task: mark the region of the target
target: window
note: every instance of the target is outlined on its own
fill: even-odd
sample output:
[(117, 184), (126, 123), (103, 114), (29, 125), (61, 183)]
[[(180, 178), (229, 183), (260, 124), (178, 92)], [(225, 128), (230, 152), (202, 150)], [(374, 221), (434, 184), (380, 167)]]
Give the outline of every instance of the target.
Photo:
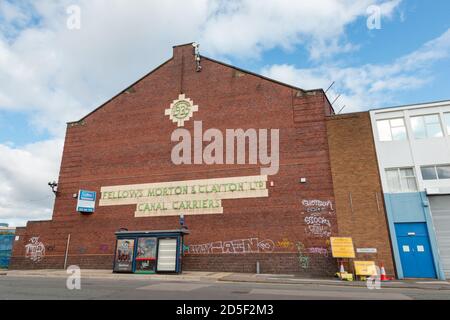
[(450, 165), (440, 165), (436, 166), (427, 166), (421, 167), (422, 178), (425, 180), (433, 180), (450, 179)]
[(406, 130), (403, 118), (397, 118), (399, 119), (379, 120), (377, 122), (378, 132), (380, 141), (398, 141), (407, 139)]
[(442, 137), (443, 135), (441, 126), (439, 118), (439, 115), (435, 114), (436, 115), (431, 115), (417, 116), (411, 117), (411, 123), (413, 132), (416, 139), (421, 139), (437, 137)]
[(438, 178), (441, 179), (450, 179), (450, 165), (446, 165), (444, 166), (437, 166), (437, 170)]
[(449, 134), (450, 136), (450, 112), (448, 113), (444, 113), (444, 118), (447, 129), (447, 134)]
[(437, 180), (436, 166), (432, 166), (430, 167), (421, 167), (421, 171), (423, 180)]
[(417, 186), (415, 174), (413, 168), (396, 168), (392, 169), (386, 169), (386, 174), (389, 190), (390, 192), (394, 193), (409, 192), (413, 192), (417, 191)]

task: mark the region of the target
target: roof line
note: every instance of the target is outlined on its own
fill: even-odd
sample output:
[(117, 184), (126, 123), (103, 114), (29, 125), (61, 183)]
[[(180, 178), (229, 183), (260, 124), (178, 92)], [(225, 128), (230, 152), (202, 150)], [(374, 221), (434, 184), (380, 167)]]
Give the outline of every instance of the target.
[(445, 100), (432, 101), (417, 103), (400, 105), (394, 106), (384, 107), (367, 109), (369, 110), (367, 111), (375, 111), (380, 110), (380, 111), (388, 109), (402, 108), (413, 107), (424, 105), (436, 104), (443, 103), (450, 103), (450, 99)]
[(188, 43), (177, 45), (172, 46), (172, 48), (174, 48), (178, 47), (191, 45), (195, 43), (196, 42), (188, 42)]
[(219, 64), (238, 70), (269, 81), (288, 87), (305, 92), (309, 92), (321, 90), (323, 89), (316, 89), (306, 90), (286, 83), (267, 77), (257, 73), (240, 68), (230, 64), (225, 63), (221, 61), (201, 55), (202, 58), (206, 59)]
[[(306, 90), (274, 79), (264, 76), (260, 74), (237, 67), (212, 58), (207, 57), (202, 55), (201, 57), (205, 59), (222, 65), (260, 78), (292, 89), (299, 90), (303, 92), (310, 92), (321, 91), (324, 95), (333, 110), (333, 108), (331, 104), (323, 89), (322, 88), (314, 89), (310, 89)], [(92, 114), (113, 100), (124, 92), (138, 83), (162, 67), (173, 59), (173, 57), (170, 58), (152, 70), (130, 85), (125, 88), (90, 112), (84, 116), (80, 119), (75, 121), (70, 121), (66, 123), (69, 124), (77, 123), (85, 119)], [(192, 42), (190, 43), (173, 46), (173, 48), (188, 45), (194, 43)]]
[(352, 116), (354, 116), (360, 114), (369, 113), (369, 110), (365, 111), (356, 111), (347, 113), (335, 114), (333, 114), (325, 117), (328, 119), (337, 118), (339, 117)]
[(85, 119), (92, 114), (123, 93), (130, 88), (134, 86), (141, 81), (162, 67), (174, 58), (172, 56), (171, 58), (167, 60), (143, 76), (133, 83), (122, 90), (111, 98), (106, 101), (96, 108), (84, 116), (80, 119), (76, 121), (70, 121), (66, 124), (70, 124), (79, 122)]
[(331, 108), (334, 114), (334, 109), (325, 92), (323, 88), (311, 89), (306, 90), (296, 86), (285, 83), (262, 75), (233, 65), (225, 63), (221, 61), (201, 55), (202, 58), (206, 59), (211, 61), (225, 66), (231, 68), (241, 71), (260, 78), (264, 80), (268, 81), (284, 86), (288, 87), (292, 89), (299, 90), (303, 92), (312, 92), (321, 91), (326, 99)]

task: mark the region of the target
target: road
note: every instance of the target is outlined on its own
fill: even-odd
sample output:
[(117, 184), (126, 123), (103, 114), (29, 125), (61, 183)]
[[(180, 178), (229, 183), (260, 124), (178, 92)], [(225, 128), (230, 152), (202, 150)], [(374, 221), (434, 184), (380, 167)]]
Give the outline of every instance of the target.
[(372, 300), (387, 299), (401, 300), (422, 299), (450, 299), (450, 290), (427, 289), (385, 288), (370, 290), (366, 288), (362, 288), (343, 286), (312, 284), (279, 284), (239, 282), (203, 281), (140, 280), (94, 279), (81, 279), (81, 290), (67, 290), (65, 278), (23, 277), (0, 276), (0, 299), (4, 300), (15, 299), (44, 299), (107, 300), (111, 299), (184, 300), (251, 300), (255, 299), (268, 300), (280, 299), (284, 300), (299, 299), (305, 300), (318, 299)]

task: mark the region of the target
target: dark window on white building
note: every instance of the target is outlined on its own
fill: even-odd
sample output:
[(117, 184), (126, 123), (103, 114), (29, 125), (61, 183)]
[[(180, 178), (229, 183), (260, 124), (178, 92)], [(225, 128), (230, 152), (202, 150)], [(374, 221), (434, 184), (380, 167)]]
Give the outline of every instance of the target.
[(433, 180), (450, 179), (450, 165), (439, 165), (435, 166), (425, 166), (421, 167), (422, 178), (425, 180)]

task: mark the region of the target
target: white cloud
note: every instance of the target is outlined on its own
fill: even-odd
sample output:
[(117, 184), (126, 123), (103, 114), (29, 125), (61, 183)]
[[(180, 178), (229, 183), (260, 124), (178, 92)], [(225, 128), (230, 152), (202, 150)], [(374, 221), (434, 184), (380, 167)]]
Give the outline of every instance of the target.
[[(382, 4), (385, 15), (391, 15), (398, 6), (399, 0), (331, 0), (309, 1), (271, 0), (264, 1), (250, 0), (219, 1), (211, 0), (173, 1), (73, 0), (32, 0), (14, 1), (0, 0), (0, 109), (9, 112), (26, 112), (34, 129), (48, 131), (50, 140), (15, 148), (5, 143), (0, 144), (0, 189), (4, 198), (0, 198), (0, 219), (18, 222), (26, 219), (47, 218), (51, 211), (51, 199), (29, 205), (24, 201), (47, 196), (49, 190), (46, 184), (57, 172), (61, 148), (56, 146), (65, 133), (65, 122), (78, 119), (171, 56), (171, 45), (199, 40), (202, 53), (224, 59), (231, 57), (256, 58), (264, 51), (274, 48), (292, 49), (301, 44), (308, 48), (312, 59), (358, 49), (356, 45), (345, 40), (345, 27), (366, 15), (366, 7), (372, 4)], [(66, 29), (66, 7), (74, 4), (81, 7), (81, 30)], [(322, 82), (315, 72), (307, 74), (319, 87)], [(382, 82), (373, 88), (382, 88)]]
[(231, 1), (231, 4), (219, 7), (213, 16), (207, 20), (203, 28), (206, 32), (202, 33), (201, 42), (205, 44), (208, 51), (216, 55), (231, 55), (243, 58), (250, 57), (256, 57), (264, 51), (277, 47), (289, 49), (299, 44), (303, 44), (308, 48), (313, 59), (318, 59), (335, 53), (353, 50), (358, 47), (347, 43), (341, 43), (341, 37), (344, 33), (345, 27), (361, 16), (365, 16), (367, 7), (373, 4), (379, 4), (383, 16), (390, 17), (401, 0), (385, 1), (362, 0), (358, 1), (338, 0), (304, 1), (280, 0), (266, 1), (250, 0), (248, 1)]
[(269, 77), (285, 82), (293, 84), (305, 89), (327, 88), (335, 80), (335, 84), (328, 94), (331, 100), (340, 95), (338, 106), (346, 105), (345, 112), (365, 110), (372, 108), (384, 106), (395, 101), (395, 97), (398, 92), (411, 90), (419, 88), (431, 82), (434, 77), (427, 71), (429, 66), (438, 61), (450, 56), (450, 28), (439, 37), (425, 44), (417, 50), (396, 60), (389, 64), (368, 64), (357, 67), (341, 67), (334, 65), (326, 64), (313, 68), (300, 69), (292, 65), (277, 65), (267, 66), (260, 72)]
[[(382, 5), (386, 14), (390, 14), (398, 5), (399, 1), (364, 0), (360, 1), (340, 0), (305, 1), (277, 0), (266, 0), (262, 6), (259, 0), (216, 1), (210, 0), (182, 1), (147, 1), (131, 2), (119, 0), (61, 0), (56, 3), (52, 0), (27, 0), (18, 4), (3, 0), (2, 10), (7, 18), (0, 26), (11, 25), (10, 21), (19, 21), (13, 38), (7, 37), (5, 31), (0, 30), (0, 109), (29, 111), (33, 125), (59, 137), (64, 133), (65, 123), (79, 118), (169, 57), (172, 45), (198, 40), (202, 45), (202, 52), (217, 57), (257, 57), (262, 51), (277, 47), (289, 50), (300, 44), (306, 45), (314, 59), (327, 55), (354, 50), (359, 47), (341, 39), (346, 26), (365, 14), (367, 6), (374, 3)], [(81, 30), (68, 30), (66, 26), (68, 5), (78, 4), (81, 9)]]
[(12, 4), (11, 2), (5, 0), (0, 2), (0, 33), (9, 36), (14, 36), (24, 27), (29, 24), (32, 17), (26, 14), (25, 9), (26, 5), (19, 3)]
[(30, 144), (20, 148), (15, 148), (6, 144), (0, 144), (0, 222), (8, 222), (16, 226), (23, 226), (29, 220), (50, 219), (52, 213), (51, 208), (53, 203), (54, 197), (47, 183), (52, 180), (56, 180), (58, 175), (63, 142), (61, 139), (54, 139)]
[(380, 9), (380, 14), (381, 12), (382, 17), (387, 18), (392, 18), (393, 14), (400, 4), (402, 0), (394, 0), (390, 1), (386, 1), (378, 4)]
[[(12, 40), (0, 39), (0, 109), (28, 111), (32, 118), (33, 124), (42, 129), (49, 130), (52, 135), (60, 136), (64, 133), (65, 122), (76, 120), (171, 56), (171, 45), (191, 41), (195, 36), (203, 17), (207, 15), (208, 7), (206, 1), (183, 2), (166, 1), (162, 2), (150, 1), (132, 5), (128, 2), (105, 0), (60, 1), (56, 5), (53, 0), (43, 0), (33, 2), (35, 16), (41, 17), (39, 23), (23, 30)], [(81, 6), (81, 30), (66, 29), (67, 14), (65, 9), (74, 2)]]

